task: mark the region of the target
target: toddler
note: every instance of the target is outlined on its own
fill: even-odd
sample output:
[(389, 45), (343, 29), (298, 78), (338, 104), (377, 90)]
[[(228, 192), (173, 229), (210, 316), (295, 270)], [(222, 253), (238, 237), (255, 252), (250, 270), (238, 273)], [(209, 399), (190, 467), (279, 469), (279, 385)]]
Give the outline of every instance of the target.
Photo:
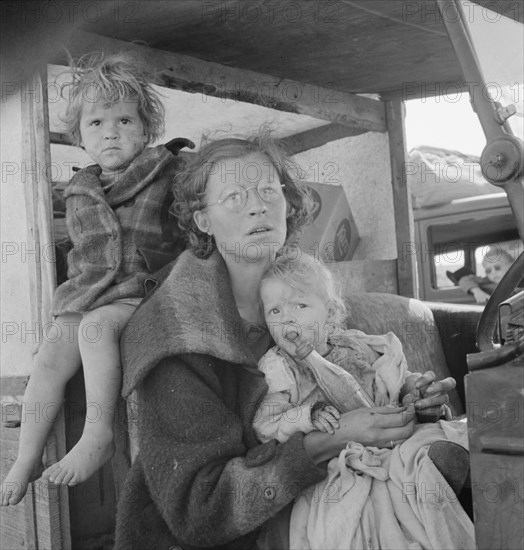
[(164, 133), (164, 108), (158, 96), (146, 79), (146, 73), (132, 57), (122, 54), (104, 57), (99, 54), (91, 54), (81, 59), (74, 69), (65, 121), (77, 145), (81, 146), (95, 163), (77, 172), (64, 191), (67, 227), (73, 246), (68, 255), (68, 280), (55, 289), (52, 310), (60, 339), (42, 342), (25, 392), (23, 411), (46, 410), (46, 417), (23, 413), (18, 456), (2, 486), (2, 505), (17, 504), (25, 495), (28, 483), (39, 477), (42, 471), (41, 459), (46, 441), (64, 398), (65, 385), (83, 363), (88, 414), (81, 439), (61, 460), (43, 472), (43, 477), (56, 484), (74, 485), (86, 480), (114, 454), (113, 430), (114, 412), (121, 384), (119, 338), (126, 324), (145, 294), (149, 275), (175, 258), (183, 248), (175, 218), (168, 213), (172, 202), (171, 180), (181, 161), (166, 146), (146, 147)]

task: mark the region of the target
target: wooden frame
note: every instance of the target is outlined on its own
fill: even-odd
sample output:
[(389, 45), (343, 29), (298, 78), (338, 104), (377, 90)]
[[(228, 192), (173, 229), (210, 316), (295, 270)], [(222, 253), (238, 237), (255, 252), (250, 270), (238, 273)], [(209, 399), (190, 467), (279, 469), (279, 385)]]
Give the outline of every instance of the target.
[[(416, 278), (415, 257), (403, 254), (406, 243), (414, 242), (414, 230), (410, 212), (410, 199), (406, 181), (405, 167), (407, 159), (404, 122), (405, 113), (400, 99), (382, 100), (324, 88), (209, 62), (203, 60), (84, 32), (78, 32), (67, 45), (68, 52), (76, 57), (91, 51), (103, 51), (109, 54), (124, 51), (135, 53), (157, 70), (165, 87), (190, 92), (233, 99), (330, 121), (329, 125), (284, 138), (282, 142), (292, 154), (321, 146), (331, 141), (368, 132), (389, 132), (391, 170), (395, 225), (397, 233), (397, 290), (399, 294), (411, 297), (416, 295)], [(53, 134), (53, 143), (68, 143), (67, 135)], [(369, 260), (376, 266), (380, 260)], [(58, 63), (64, 62), (63, 58), (54, 60)], [(290, 90), (296, 90), (296, 96), (291, 95)]]
[[(50, 180), (48, 170), (50, 166), (50, 147), (46, 89), (47, 73), (43, 70), (24, 83), (26, 89), (36, 91), (23, 96), (22, 85), (16, 92), (20, 94), (21, 146), (21, 171), (27, 225), (26, 244), (27, 251), (35, 251), (35, 255), (28, 261), (29, 273), (30, 322), (39, 334), (37, 341), (42, 341), (43, 326), (51, 320), (51, 301), (56, 282), (54, 264), (48, 255), (42, 252), (48, 248), (46, 244), (53, 242), (53, 217)], [(25, 515), (23, 543), (28, 548), (46, 547), (52, 550), (71, 547), (69, 523), (69, 504), (67, 491), (60, 491), (55, 487), (48, 488), (47, 484), (40, 480), (31, 484), (23, 504), (18, 506)], [(54, 424), (45, 449), (46, 462), (53, 462), (65, 453), (65, 426), (63, 414)], [(17, 377), (2, 383), (2, 395), (21, 396), (25, 388), (24, 377)], [(20, 429), (2, 426), (3, 434), (11, 440), (14, 434), (3, 431)], [(20, 533), (14, 535), (16, 544), (20, 544)], [(2, 517), (18, 513), (5, 510)], [(32, 353), (38, 351), (36, 342)], [(40, 414), (29, 410), (27, 414)]]
[[(91, 51), (103, 51), (108, 54), (124, 51), (137, 54), (149, 65), (158, 69), (163, 85), (169, 88), (242, 101), (284, 111), (306, 115), (356, 129), (371, 131), (386, 132), (386, 126), (384, 106), (381, 101), (337, 90), (329, 89), (226, 66), (161, 50), (154, 50), (145, 46), (83, 32), (78, 32), (66, 46), (70, 54), (76, 57)], [(62, 58), (56, 62), (64, 62)]]

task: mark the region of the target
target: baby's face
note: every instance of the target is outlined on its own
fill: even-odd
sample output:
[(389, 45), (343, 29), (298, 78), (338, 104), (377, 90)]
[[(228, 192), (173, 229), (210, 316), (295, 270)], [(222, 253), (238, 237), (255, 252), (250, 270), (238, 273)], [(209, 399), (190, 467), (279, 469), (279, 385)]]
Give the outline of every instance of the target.
[(144, 127), (138, 111), (138, 102), (130, 100), (109, 104), (103, 101), (93, 102), (84, 101), (80, 122), (81, 144), (94, 162), (100, 165), (104, 172), (112, 172), (125, 169), (143, 150), (147, 142), (147, 138), (144, 132)]
[(331, 310), (322, 298), (311, 290), (303, 291), (290, 286), (276, 277), (271, 277), (262, 281), (261, 292), (261, 299), (263, 303), (265, 319), (273, 338), (278, 346), (291, 355), (295, 354), (296, 346), (285, 336), (293, 332), (298, 332), (302, 338), (312, 343), (320, 354), (326, 353), (328, 349), (327, 342), (331, 318)]
[(485, 276), (492, 282), (498, 284), (508, 270), (511, 264), (503, 258), (488, 262), (483, 262), (483, 266), (485, 270)]

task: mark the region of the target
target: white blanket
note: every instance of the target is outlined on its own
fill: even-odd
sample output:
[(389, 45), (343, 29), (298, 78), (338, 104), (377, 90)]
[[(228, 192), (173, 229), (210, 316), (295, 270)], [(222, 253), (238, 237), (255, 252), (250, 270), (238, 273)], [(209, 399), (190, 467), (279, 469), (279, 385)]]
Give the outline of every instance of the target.
[(459, 503), (453, 491), (428, 456), (429, 445), (434, 441), (448, 439), (464, 445), (466, 423), (440, 421), (435, 424), (420, 424), (410, 438), (392, 450), (372, 447), (367, 448), (351, 441), (340, 456), (331, 460), (328, 466), (328, 475), (325, 480), (309, 488), (297, 498), (292, 513), (290, 527), (290, 548), (294, 550), (379, 549), (403, 550), (408, 549), (475, 549), (473, 524)]

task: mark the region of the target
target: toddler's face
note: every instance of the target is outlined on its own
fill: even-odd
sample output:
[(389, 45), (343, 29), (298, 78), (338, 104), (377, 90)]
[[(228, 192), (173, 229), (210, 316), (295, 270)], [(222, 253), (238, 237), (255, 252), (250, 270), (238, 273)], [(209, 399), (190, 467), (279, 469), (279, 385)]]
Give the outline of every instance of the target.
[(483, 262), (483, 266), (485, 270), (485, 276), (492, 282), (498, 284), (508, 270), (511, 264), (503, 258), (488, 262)]
[(262, 281), (261, 292), (261, 299), (263, 303), (265, 319), (273, 338), (278, 346), (291, 355), (294, 355), (296, 348), (294, 344), (287, 339), (286, 335), (293, 331), (297, 332), (305, 339), (309, 341), (314, 345), (318, 352), (322, 354), (328, 352), (327, 339), (329, 332), (331, 317), (331, 310), (322, 298), (310, 289), (306, 291), (294, 288), (275, 277), (271, 277)]
[(81, 143), (92, 160), (101, 166), (104, 172), (110, 172), (125, 169), (142, 152), (148, 140), (144, 133), (144, 127), (138, 111), (137, 101), (127, 100), (112, 104), (101, 101), (95, 102), (84, 102), (80, 122)]

